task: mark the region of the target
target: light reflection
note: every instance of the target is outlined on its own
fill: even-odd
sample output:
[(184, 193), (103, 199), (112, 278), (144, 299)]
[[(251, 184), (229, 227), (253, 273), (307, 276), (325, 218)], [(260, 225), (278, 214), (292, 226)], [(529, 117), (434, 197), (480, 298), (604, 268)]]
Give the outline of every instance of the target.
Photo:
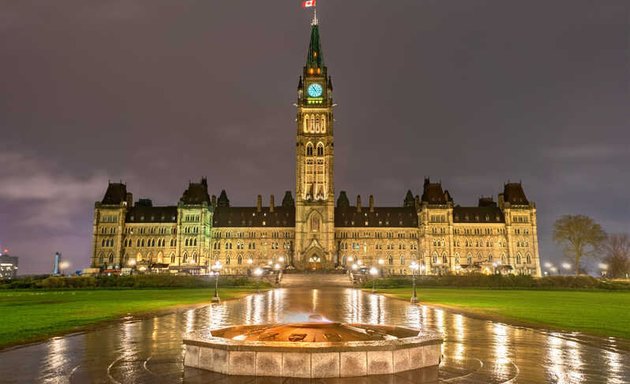
[(547, 338), (548, 347), (547, 354), (547, 359), (549, 363), (549, 368), (550, 380), (559, 384), (562, 384), (566, 382), (566, 374), (564, 369), (563, 350), (562, 351), (563, 344), (563, 340), (559, 337), (554, 336), (554, 334), (550, 334)]
[[(195, 312), (194, 310), (190, 310), (185, 313), (185, 325), (186, 333), (188, 334), (193, 332), (194, 330), (194, 324)], [(210, 308), (212, 307), (207, 307)]]
[(568, 340), (565, 344), (566, 357), (565, 361), (569, 368), (568, 373), (571, 382), (580, 382), (580, 383), (584, 381), (584, 376), (582, 372), (583, 368), (582, 352), (582, 348), (581, 344), (577, 342), (572, 340)]
[(493, 340), (494, 348), (494, 366), (495, 376), (503, 378), (509, 374), (509, 364), (511, 363), (509, 345), (508, 327), (505, 324), (494, 323), (493, 328), (494, 342)]
[(464, 343), (466, 327), (466, 318), (459, 314), (453, 314), (453, 323), (454, 337), (456, 341), (455, 346), (454, 344), (453, 358), (460, 361), (464, 359), (465, 353), (465, 345)]
[(68, 339), (64, 337), (58, 337), (52, 339), (48, 344), (49, 352), (46, 360), (47, 364), (48, 377), (46, 377), (44, 382), (49, 383), (57, 383), (59, 379), (66, 375), (63, 374), (64, 369), (68, 361), (66, 356)]
[(620, 378), (622, 371), (623, 366), (620, 355), (617, 353), (609, 351), (605, 351), (604, 354), (608, 367), (608, 372), (612, 375), (608, 377), (607, 384), (621, 384), (622, 382)]
[(347, 323), (360, 323), (363, 316), (362, 315), (363, 310), (362, 303), (363, 296), (360, 290), (356, 289), (344, 289), (345, 306), (346, 310), (345, 313), (345, 317), (343, 321)]
[(313, 289), (312, 292), (312, 306), (311, 313), (315, 314), (316, 312), (317, 314), (318, 299), (318, 295), (319, 291), (317, 289)]
[(436, 327), (440, 333), (445, 334), (445, 323), (444, 319), (445, 315), (444, 311), (440, 309), (434, 309), (435, 317), (435, 323)]

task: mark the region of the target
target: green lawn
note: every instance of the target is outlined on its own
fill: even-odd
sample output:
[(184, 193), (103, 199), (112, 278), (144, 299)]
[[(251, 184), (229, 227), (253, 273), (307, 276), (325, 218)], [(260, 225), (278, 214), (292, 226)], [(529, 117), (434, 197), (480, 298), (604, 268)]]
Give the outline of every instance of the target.
[[(41, 340), (54, 335), (80, 330), (100, 322), (117, 319), (131, 314), (135, 315), (155, 312), (183, 305), (209, 303), (213, 294), (213, 289), (169, 289), (113, 290), (97, 289), (99, 290), (21, 291), (0, 291), (0, 348), (32, 341)], [(223, 288), (219, 293), (222, 300), (244, 296), (256, 290), (245, 288)]]
[[(442, 305), (466, 312), (495, 319), (556, 329), (582, 332), (600, 336), (613, 336), (630, 339), (630, 291), (617, 291), (519, 290), (459, 289), (423, 288), (418, 290), (418, 296), (421, 303)], [(411, 288), (396, 288), (392, 289), (381, 289), (377, 292), (408, 300), (411, 295)]]

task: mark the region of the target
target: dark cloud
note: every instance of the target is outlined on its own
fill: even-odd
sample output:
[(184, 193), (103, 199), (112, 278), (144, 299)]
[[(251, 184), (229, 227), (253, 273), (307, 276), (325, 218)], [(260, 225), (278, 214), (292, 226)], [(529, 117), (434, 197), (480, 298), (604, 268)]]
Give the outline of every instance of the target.
[[(297, 80), (306, 55), (310, 15), (299, 8), (299, 1), (223, 1), (121, 0), (112, 1), (60, 0), (52, 2), (26, 0), (0, 3), (0, 154), (0, 241), (22, 258), (22, 272), (48, 271), (52, 252), (62, 250), (78, 268), (89, 262), (93, 202), (101, 198), (108, 179), (124, 179), (137, 197), (149, 196), (159, 203), (175, 203), (189, 180), (207, 176), (215, 194), (225, 187), (235, 204), (254, 204), (256, 194), (279, 194), (294, 187), (294, 103)], [(320, 17), (325, 59), (334, 80), (336, 100), (336, 190), (347, 190), (350, 196), (374, 194), (378, 204), (400, 204), (408, 188), (418, 193), (424, 176), (441, 179), (459, 204), (473, 204), (479, 196), (500, 193), (503, 182), (521, 180), (538, 207), (542, 258), (558, 258), (561, 252), (550, 241), (551, 224), (558, 215), (575, 212), (591, 215), (612, 232), (630, 231), (629, 162), (630, 81), (628, 51), (630, 4), (624, 0), (562, 0), (396, 1), (320, 1)]]

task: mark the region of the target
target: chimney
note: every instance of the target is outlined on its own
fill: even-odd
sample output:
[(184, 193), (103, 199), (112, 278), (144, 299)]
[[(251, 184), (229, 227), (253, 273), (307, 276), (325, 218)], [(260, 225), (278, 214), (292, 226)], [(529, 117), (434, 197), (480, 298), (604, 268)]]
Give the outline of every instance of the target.
[(263, 196), (259, 195), (257, 197), (257, 203), (256, 208), (257, 206), (257, 212), (261, 212), (262, 210), (262, 197)]
[(357, 212), (361, 212), (361, 196), (359, 195), (357, 195), (357, 202), (356, 204), (357, 208)]
[(217, 199), (216, 195), (212, 195), (211, 200), (212, 206), (215, 207), (217, 206)]
[(370, 195), (369, 198), (369, 208), (370, 212), (374, 212), (374, 199), (373, 195)]
[(275, 206), (275, 199), (273, 194), (271, 195), (270, 196), (270, 212), (274, 212)]

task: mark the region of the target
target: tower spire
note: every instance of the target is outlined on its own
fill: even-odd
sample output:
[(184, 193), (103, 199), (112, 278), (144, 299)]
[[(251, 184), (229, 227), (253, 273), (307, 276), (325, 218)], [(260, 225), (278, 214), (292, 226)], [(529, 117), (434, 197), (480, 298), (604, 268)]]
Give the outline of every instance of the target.
[(318, 25), (317, 13), (316, 6), (313, 7), (314, 11), (313, 19), (311, 25), (314, 26)]

